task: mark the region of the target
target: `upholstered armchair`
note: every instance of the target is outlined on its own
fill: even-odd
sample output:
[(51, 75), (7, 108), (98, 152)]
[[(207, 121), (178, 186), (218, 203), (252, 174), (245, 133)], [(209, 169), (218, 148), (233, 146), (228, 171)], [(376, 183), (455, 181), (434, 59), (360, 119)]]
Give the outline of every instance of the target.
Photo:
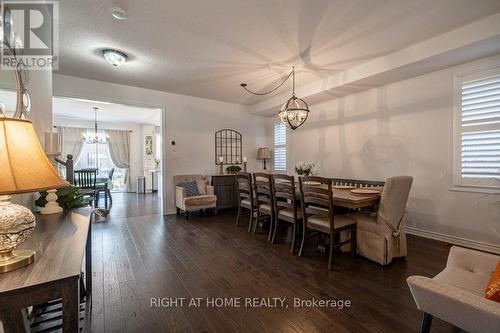
[[(216, 206), (217, 198), (214, 194), (214, 190), (213, 186), (209, 185), (205, 176), (201, 175), (178, 175), (174, 176), (175, 196), (177, 215), (179, 217), (182, 210), (185, 214), (186, 218), (189, 218), (189, 214), (191, 211), (207, 209), (213, 209), (216, 214)], [(178, 185), (190, 181), (195, 181), (200, 195), (192, 196), (187, 196), (185, 188)]]
[(495, 269), (500, 256), (454, 246), (452, 246), (445, 269), (433, 278), (418, 276), (410, 276), (407, 280), (410, 289), (418, 309), (423, 312), (420, 332), (429, 332), (431, 327), (433, 315), (468, 332), (500, 332), (500, 303), (484, 298), (485, 291), (492, 273)]
[(365, 257), (382, 265), (386, 265), (390, 263), (394, 257), (405, 257), (407, 254), (406, 237), (402, 227), (408, 198), (413, 179), (411, 176), (400, 176), (398, 177), (392, 177), (387, 179), (383, 190), (378, 212), (376, 213), (368, 213), (362, 212), (353, 214), (352, 217), (356, 219), (357, 223), (357, 253)]

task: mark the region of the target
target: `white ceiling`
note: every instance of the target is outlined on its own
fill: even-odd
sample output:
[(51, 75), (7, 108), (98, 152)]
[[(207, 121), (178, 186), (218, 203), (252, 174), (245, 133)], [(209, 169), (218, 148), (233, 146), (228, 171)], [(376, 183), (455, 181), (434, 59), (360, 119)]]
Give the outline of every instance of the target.
[[(98, 122), (117, 123), (150, 124), (160, 126), (161, 122), (161, 110), (126, 105), (114, 103), (101, 102), (71, 98), (57, 97), (53, 97), (53, 117), (57, 119), (65, 119), (77, 121), (94, 121), (94, 114), (93, 107), (98, 107)], [(14, 91), (10, 90), (0, 89), (0, 101), (4, 104), (9, 115), (14, 113), (16, 105), (16, 95)]]
[[(323, 78), (361, 63), (430, 38), (500, 11), (500, 0), (428, 0), (412, 1), (390, 0), (377, 1), (313, 0), (158, 0), (66, 0), (60, 2), (60, 73), (142, 87), (250, 105), (262, 101), (264, 97), (252, 96), (242, 90), (239, 84), (246, 81), (253, 90), (270, 88), (284, 76), (292, 65), (297, 65), (297, 86)], [(130, 61), (119, 68), (113, 68), (104, 61), (100, 51), (105, 48), (116, 48), (130, 55)], [(113, 20), (110, 8), (117, 5), (127, 10), (129, 18), (123, 21)], [(289, 85), (280, 89), (276, 95), (291, 87)]]
[(99, 109), (97, 114), (98, 122), (115, 123), (151, 124), (159, 126), (161, 123), (161, 110), (131, 106), (121, 104), (84, 100), (71, 98), (53, 97), (53, 114), (54, 118), (61, 118), (86, 121), (94, 121), (94, 114), (93, 107), (98, 107)]

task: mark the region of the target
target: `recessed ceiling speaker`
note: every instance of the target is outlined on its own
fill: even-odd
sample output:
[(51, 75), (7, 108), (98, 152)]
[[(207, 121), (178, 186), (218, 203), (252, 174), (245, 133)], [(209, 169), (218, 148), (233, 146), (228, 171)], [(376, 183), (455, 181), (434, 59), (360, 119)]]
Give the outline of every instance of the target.
[(127, 19), (127, 14), (126, 10), (123, 9), (119, 7), (113, 7), (111, 11), (113, 17), (118, 20), (123, 20)]

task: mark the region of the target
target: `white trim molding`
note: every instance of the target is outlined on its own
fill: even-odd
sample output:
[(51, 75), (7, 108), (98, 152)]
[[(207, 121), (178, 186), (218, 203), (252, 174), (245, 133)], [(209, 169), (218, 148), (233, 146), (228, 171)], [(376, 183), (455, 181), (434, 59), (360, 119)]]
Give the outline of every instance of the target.
[(492, 253), (500, 254), (500, 244), (494, 244), (458, 237), (435, 232), (407, 226), (404, 226), (406, 233), (409, 234), (432, 239), (448, 243), (465, 247), (479, 250)]

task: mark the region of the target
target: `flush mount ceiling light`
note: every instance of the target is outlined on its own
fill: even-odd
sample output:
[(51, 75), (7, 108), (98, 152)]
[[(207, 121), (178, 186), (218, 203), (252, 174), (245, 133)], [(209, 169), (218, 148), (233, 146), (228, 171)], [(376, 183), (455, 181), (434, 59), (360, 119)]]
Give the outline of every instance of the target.
[(107, 62), (110, 64), (115, 67), (119, 67), (120, 66), (126, 62), (128, 57), (125, 53), (115, 50), (109, 49), (105, 49), (107, 50), (103, 50), (103, 55)]
[(123, 9), (119, 7), (113, 7), (111, 11), (112, 16), (116, 19), (119, 20), (124, 20), (128, 18), (126, 10)]
[(275, 91), (280, 87), (292, 76), (292, 95), (283, 105), (280, 110), (278, 114), (281, 120), (285, 125), (294, 130), (303, 124), (306, 120), (310, 112), (307, 103), (303, 99), (296, 97), (295, 92), (295, 74), (294, 67), (292, 67), (292, 70), (285, 79), (274, 88), (269, 91), (262, 93), (257, 93), (249, 90), (246, 83), (242, 83), (241, 85), (244, 89), (252, 94), (260, 96), (269, 94)]

